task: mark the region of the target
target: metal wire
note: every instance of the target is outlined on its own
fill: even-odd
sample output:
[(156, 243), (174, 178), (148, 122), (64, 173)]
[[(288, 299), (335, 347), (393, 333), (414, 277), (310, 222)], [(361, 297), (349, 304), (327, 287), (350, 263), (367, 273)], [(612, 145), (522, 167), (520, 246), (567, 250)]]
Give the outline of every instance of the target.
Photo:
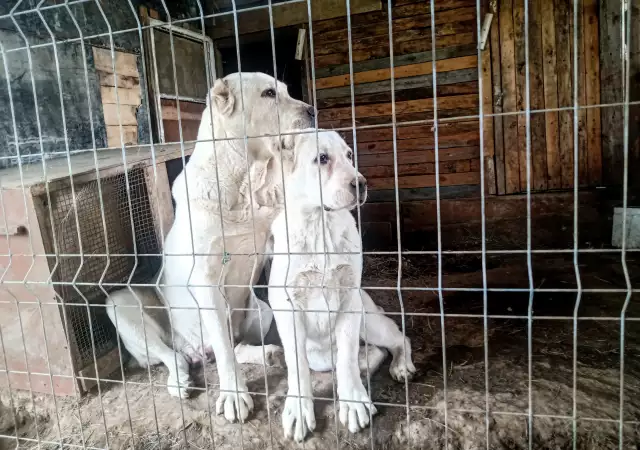
[[(112, 20), (100, 0), (70, 0), (45, 6), (45, 0), (23, 8), (20, 0), (0, 20), (10, 20), (25, 45), (8, 47), (0, 34), (0, 53), (8, 92), (9, 110), (15, 154), (0, 155), (0, 162), (9, 166), (0, 173), (0, 194), (7, 189), (2, 183), (2, 174), (17, 172), (28, 230), (41, 230), (46, 246), (33, 241), (37, 233), (28, 233), (28, 251), (14, 251), (9, 244), (0, 256), (8, 262), (0, 275), (0, 288), (7, 293), (0, 306), (14, 306), (23, 344), (24, 368), (16, 368), (8, 358), (7, 346), (12, 337), (0, 328), (0, 348), (4, 366), (0, 373), (7, 377), (11, 410), (18, 408), (13, 377), (27, 380), (31, 410), (36, 423), (34, 435), (20, 435), (17, 417), (14, 421), (15, 434), (0, 430), (0, 439), (11, 439), (15, 444), (96, 449), (92, 426), (85, 413), (89, 407), (82, 397), (80, 386), (89, 381), (96, 384), (101, 426), (105, 434), (105, 448), (111, 448), (114, 431), (109, 426), (103, 398), (110, 389), (122, 389), (132, 448), (142, 443), (130, 404), (134, 387), (151, 387), (152, 423), (159, 447), (162, 439), (162, 407), (157, 405), (155, 387), (185, 387), (156, 382), (150, 366), (145, 369), (144, 381), (126, 380), (125, 351), (117, 336), (121, 329), (115, 313), (115, 330), (106, 329), (98, 318), (106, 316), (107, 305), (101, 302), (110, 297), (115, 289), (126, 289), (137, 301), (137, 305), (117, 305), (119, 311), (135, 307), (140, 312), (147, 360), (152, 361), (145, 318), (151, 312), (166, 312), (172, 346), (177, 347), (182, 337), (173, 325), (172, 311), (195, 310), (201, 320), (205, 312), (213, 311), (228, 322), (230, 346), (235, 345), (231, 314), (258, 310), (261, 329), (263, 317), (258, 304), (238, 309), (227, 304), (226, 288), (321, 288), (327, 309), (272, 309), (273, 312), (289, 312), (293, 317), (293, 336), (296, 341), (304, 330), (297, 329), (300, 314), (360, 314), (365, 343), (367, 317), (378, 312), (330, 308), (325, 290), (364, 290), (398, 295), (398, 310), (384, 313), (398, 320), (404, 339), (408, 332), (407, 320), (436, 318), (440, 327), (442, 389), (436, 391), (444, 400), (434, 407), (412, 398), (412, 384), (406, 375), (404, 380), (404, 401), (381, 401), (373, 397), (377, 381), (368, 367), (368, 346), (365, 345), (367, 389), (371, 405), (403, 408), (407, 420), (403, 438), (409, 439), (412, 426), (421, 420), (413, 411), (442, 416), (442, 448), (454, 448), (457, 437), (453, 414), (482, 414), (485, 449), (495, 448), (496, 417), (516, 417), (527, 422), (525, 435), (517, 445), (532, 449), (538, 445), (537, 420), (563, 420), (569, 425), (573, 450), (579, 449), (579, 425), (588, 422), (617, 425), (618, 448), (622, 449), (630, 438), (626, 427), (640, 425), (638, 420), (628, 420), (631, 400), (627, 391), (629, 374), (628, 324), (640, 324), (640, 317), (629, 316), (632, 296), (640, 290), (633, 282), (630, 256), (636, 256), (640, 249), (628, 248), (629, 210), (630, 107), (640, 105), (640, 101), (631, 101), (630, 86), (634, 75), (630, 71), (632, 9), (626, 0), (621, 2), (623, 101), (614, 103), (580, 104), (579, 33), (585, 35), (580, 0), (573, 0), (572, 75), (572, 105), (533, 109), (531, 75), (535, 69), (530, 61), (530, 6), (536, 6), (528, 0), (513, 0), (513, 5), (523, 1), (524, 107), (521, 111), (485, 112), (484, 92), (488, 87), (483, 76), (482, 17), (487, 2), (475, 0), (477, 53), (478, 114), (440, 118), (437, 58), (431, 57), (433, 119), (398, 120), (394, 38), (397, 39), (395, 1), (383, 2), (380, 17), (387, 22), (389, 89), (392, 119), (378, 124), (358, 124), (354, 53), (353, 4), (345, 0), (351, 125), (334, 129), (350, 133), (354, 150), (355, 173), (358, 173), (358, 144), (364, 142), (359, 132), (369, 130), (391, 129), (396, 250), (339, 252), (329, 250), (326, 212), (322, 211), (322, 252), (290, 252), (287, 204), (283, 208), (287, 233), (287, 252), (270, 254), (259, 248), (251, 176), (248, 177), (254, 251), (236, 252), (227, 247), (216, 145), (222, 142), (244, 147), (246, 165), (240, 171), (250, 175), (251, 161), (248, 150), (251, 138), (276, 138), (281, 143), (286, 135), (313, 133), (319, 156), (318, 112), (313, 130), (290, 131), (279, 129), (282, 103), (277, 88), (275, 98), (278, 127), (275, 133), (252, 136), (248, 132), (240, 46), (242, 12), (263, 12), (268, 15), (273, 78), (278, 76), (275, 16), (286, 5), (306, 8), (307, 19), (310, 101), (317, 113), (318, 99), (315, 61), (313, 0), (268, 1), (257, 6), (241, 7), (244, 2), (231, 0), (229, 10), (204, 14), (203, 4), (197, 0), (197, 17), (174, 17), (164, 0), (161, 0), (165, 22), (142, 23), (133, 1), (126, 1), (137, 25), (134, 28), (112, 29)], [(191, 234), (188, 252), (170, 254), (192, 258), (187, 284), (164, 283), (165, 264), (164, 240), (167, 231), (161, 219), (157, 235), (154, 212), (168, 207), (157, 185), (163, 182), (158, 152), (165, 148), (161, 98), (176, 101), (180, 158), (187, 168), (190, 143), (212, 143), (222, 243), (219, 252), (197, 253), (193, 230), (200, 224), (192, 223), (190, 202), (186, 201)], [(196, 24), (202, 37), (208, 95), (211, 95), (210, 53), (208, 51), (208, 21), (225, 18), (232, 20), (240, 87), (243, 137), (212, 136), (211, 139), (184, 140), (181, 103), (203, 103), (204, 100), (180, 95), (174, 35), (180, 36), (180, 25)], [(622, 108), (623, 158), (621, 248), (580, 248), (580, 115), (606, 108)], [(573, 184), (572, 243), (568, 248), (532, 248), (535, 229), (532, 213), (532, 114), (565, 112), (573, 114)], [(526, 169), (526, 248), (491, 250), (487, 248), (487, 186), (485, 139), (494, 131), (486, 124), (509, 117), (524, 118)], [(480, 249), (446, 250), (443, 243), (443, 180), (439, 161), (441, 161), (440, 128), (456, 121), (478, 121), (480, 186)], [(435, 179), (436, 250), (404, 250), (399, 160), (399, 129), (406, 126), (432, 125)], [(579, 410), (580, 386), (578, 349), (587, 324), (609, 323), (620, 329), (617, 417), (585, 417)], [(536, 342), (535, 323), (565, 323), (571, 326), (571, 401), (570, 414), (544, 414), (536, 411), (534, 342)], [(501, 411), (492, 402), (492, 375), (489, 320), (516, 321), (526, 325), (526, 411)], [(482, 323), (484, 407), (461, 408), (451, 403), (454, 380), (448, 367), (453, 364), (446, 341), (451, 319), (479, 319)], [(100, 167), (102, 155), (115, 150), (99, 149), (96, 134), (101, 119), (95, 115), (95, 101), (91, 98), (92, 80), (87, 47), (93, 39), (108, 38), (120, 144), (121, 174), (105, 176)], [(154, 109), (161, 142), (126, 146), (114, 37), (134, 32), (140, 44), (141, 105), (151, 132)], [(325, 279), (332, 255), (397, 257), (394, 281), (387, 286), (366, 286), (371, 280), (357, 286), (327, 286)], [(76, 146), (67, 122), (69, 95), (61, 75), (61, 45), (79, 44), (83, 69), (78, 72), (87, 95), (88, 121), (91, 130), (91, 149), (86, 142)], [(45, 151), (46, 136), (41, 123), (42, 96), (37, 88), (32, 54), (38, 48), (53, 52), (52, 76), (60, 109), (63, 150)], [(23, 154), (18, 118), (20, 103), (14, 103), (15, 80), (11, 78), (8, 56), (24, 53), (34, 107), (39, 154)], [(223, 267), (217, 281), (201, 284), (191, 282), (199, 259), (244, 256), (254, 261), (249, 285), (225, 282)], [(270, 409), (288, 397), (270, 387), (270, 375), (265, 364), (262, 369), (264, 391), (250, 388), (245, 392), (238, 389), (242, 373), (234, 356), (231, 361), (235, 376), (234, 390), (225, 389), (220, 385), (219, 392), (234, 394), (239, 406), (241, 393), (264, 398), (269, 434), (261, 437), (271, 448), (280, 448), (278, 426), (271, 421), (280, 416)], [(566, 287), (544, 287), (534, 284), (534, 255), (570, 256), (575, 280)], [(491, 286), (488, 277), (487, 256), (525, 256), (528, 286)], [(54, 373), (44, 312), (44, 305), (60, 307), (64, 332), (71, 345), (65, 349), (69, 359), (69, 373)], [(586, 287), (585, 256), (619, 257), (625, 286)], [(446, 266), (444, 256), (480, 256), (482, 286), (445, 286)], [(23, 324), (20, 307), (37, 306), (44, 344), (45, 372), (31, 366), (26, 343), (29, 339), (27, 324)], [(320, 285), (295, 286), (288, 283), (292, 256), (324, 256)], [(71, 381), (81, 442), (68, 442), (61, 424), (65, 413), (54, 387), (58, 380)], [(37, 389), (31, 384), (34, 377), (47, 377), (55, 408), (57, 441), (39, 423)], [(332, 393), (307, 396), (302, 392), (300, 370), (297, 371), (298, 394), (295, 396), (302, 410), (302, 399), (332, 403), (336, 448), (342, 447), (338, 411), (341, 402), (350, 402), (338, 397), (338, 369), (332, 370)], [(264, 257), (288, 256), (285, 286), (252, 283)], [(624, 301), (619, 314), (581, 315), (585, 294), (624, 294)], [(526, 313), (491, 314), (488, 297), (493, 293), (527, 294)], [(420, 286), (409, 286), (406, 277), (408, 256), (436, 256), (435, 273), (421, 279)], [(37, 159), (43, 173), (39, 192), (46, 208), (30, 220), (32, 186), (25, 181), (25, 166)], [(170, 51), (175, 93), (149, 92), (145, 84), (160, 86), (156, 58), (161, 52)], [(482, 298), (482, 312), (449, 312), (447, 293), (477, 293)], [(217, 445), (220, 425), (214, 422), (209, 395), (213, 384), (206, 379), (210, 368), (204, 357), (204, 386), (190, 386), (189, 389), (206, 395), (206, 420), (212, 447)], [(86, 33), (71, 6), (96, 7), (108, 31), (104, 33)], [(534, 309), (535, 294), (567, 294), (553, 301), (564, 308), (573, 301), (571, 314), (539, 313)], [(59, 39), (45, 15), (67, 12), (79, 37)], [(51, 40), (32, 44), (28, 37), (31, 32), (17, 20), (35, 14)], [(198, 303), (194, 288), (214, 289), (226, 303), (224, 311)], [(169, 305), (163, 290), (171, 287), (186, 287), (195, 304), (192, 306)], [(195, 404), (179, 398), (181, 424), (174, 431), (180, 433), (185, 447), (192, 446), (188, 439), (189, 415)], [(431, 55), (437, 55), (437, 17), (440, 11), (435, 0), (428, 0)], [(437, 309), (412, 311), (409, 293), (427, 293), (437, 301)], [(117, 347), (121, 380), (104, 373), (101, 357)], [(87, 183), (74, 166), (73, 160), (86, 155), (93, 158), (95, 177)], [(64, 158), (68, 183), (59, 189), (48, 164), (52, 158)], [(147, 305), (138, 297), (138, 287), (157, 290), (160, 305)], [(30, 279), (38, 258), (48, 259), (49, 274), (46, 279)], [(370, 428), (366, 432), (371, 450), (379, 446), (376, 420), (369, 409)], [(0, 239), (10, 243), (9, 210), (1, 194), (0, 211), (6, 228)], [(141, 168), (130, 160), (134, 153), (147, 151), (153, 168)], [(156, 48), (153, 32), (169, 32), (169, 49)], [(31, 261), (24, 275), (12, 280), (18, 257)], [(239, 424), (239, 440), (241, 449), (250, 444), (245, 435), (254, 425)], [(363, 214), (357, 192), (356, 223), (362, 241)], [(18, 298), (10, 289), (24, 286), (36, 300)], [(83, 214), (83, 208), (92, 208), (100, 214), (95, 224)], [(47, 287), (55, 291), (55, 298), (41, 298), (37, 289)], [(202, 320), (198, 323), (202, 351), (205, 349), (205, 330)], [(286, 200), (284, 161), (280, 157), (281, 181)], [(183, 176), (187, 199), (194, 180)], [(79, 366), (93, 368), (94, 376), (79, 373)], [(331, 363), (336, 364), (334, 340), (330, 341)], [(178, 370), (178, 352), (174, 352), (173, 370)], [(147, 184), (149, 169), (153, 174), (154, 187)], [(268, 360), (262, 336), (262, 361)], [(318, 183), (323, 204), (322, 174)], [(114, 185), (119, 195), (109, 198)], [(147, 67), (149, 54), (154, 67)], [(210, 107), (210, 117), (203, 119), (215, 121)]]

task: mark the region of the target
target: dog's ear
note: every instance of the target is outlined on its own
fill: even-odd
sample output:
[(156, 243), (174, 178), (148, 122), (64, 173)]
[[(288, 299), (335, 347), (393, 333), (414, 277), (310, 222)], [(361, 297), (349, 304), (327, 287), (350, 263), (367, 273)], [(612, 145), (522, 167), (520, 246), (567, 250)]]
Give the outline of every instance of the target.
[(229, 87), (227, 81), (223, 79), (217, 79), (211, 91), (211, 102), (215, 105), (217, 110), (222, 114), (227, 116), (232, 114), (234, 109), (235, 98), (233, 93)]

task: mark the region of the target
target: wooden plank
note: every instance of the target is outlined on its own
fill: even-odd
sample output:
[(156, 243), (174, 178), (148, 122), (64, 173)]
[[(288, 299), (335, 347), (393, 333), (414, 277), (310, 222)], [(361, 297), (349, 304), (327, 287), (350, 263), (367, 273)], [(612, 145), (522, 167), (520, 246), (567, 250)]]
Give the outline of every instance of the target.
[(131, 89), (122, 88), (118, 88), (116, 94), (116, 88), (111, 86), (101, 86), (101, 97), (103, 105), (104, 104), (136, 105), (134, 106), (141, 105), (140, 87)]
[[(622, 62), (620, 56), (622, 46), (621, 37), (621, 24), (620, 20), (621, 0), (600, 1), (600, 21), (599, 25), (600, 33), (600, 61), (601, 103), (606, 104), (623, 102)], [(619, 107), (601, 108), (602, 149), (603, 167), (603, 183), (608, 184), (619, 184), (623, 174), (623, 132), (622, 128), (623, 120), (623, 109)]]
[[(558, 108), (558, 80), (556, 68), (556, 38), (555, 19), (553, 5), (551, 1), (546, 7), (542, 8), (542, 35), (545, 109)], [(562, 184), (562, 169), (560, 160), (559, 137), (559, 115), (557, 111), (545, 112), (546, 150), (548, 185), (548, 189), (559, 189)]]
[[(273, 14), (273, 23), (276, 28), (305, 23), (309, 21), (307, 6), (306, 2), (281, 5), (276, 5), (272, 8)], [(270, 29), (269, 13), (266, 9), (251, 11), (243, 11), (241, 8), (238, 12), (238, 30), (240, 35)], [(311, 4), (312, 20), (326, 20), (346, 15), (346, 3), (341, 0), (314, 0)], [(234, 35), (234, 20), (233, 15), (227, 15), (216, 19), (216, 23), (213, 29), (214, 39), (217, 39)], [(351, 14), (356, 14), (380, 10), (382, 5), (380, 0), (351, 0), (350, 5)]]
[[(531, 109), (540, 111), (545, 108), (543, 65), (542, 30), (542, 0), (529, 2), (529, 68)], [(530, 115), (531, 131), (531, 163), (531, 189), (539, 191), (547, 189), (547, 171), (545, 117), (544, 113), (534, 113)]]
[[(457, 22), (471, 21), (476, 19), (476, 15), (475, 6), (440, 12), (435, 15), (435, 22), (436, 26), (449, 24)], [(393, 33), (429, 27), (431, 22), (431, 17), (429, 13), (425, 14), (393, 19)], [(389, 26), (387, 19), (382, 21), (371, 23), (367, 26), (352, 28), (351, 33), (351, 37), (352, 41), (373, 36), (383, 36), (388, 40)], [(320, 34), (314, 34), (314, 43), (319, 46), (326, 46), (335, 42), (342, 42), (347, 43), (349, 37), (347, 28), (339, 30), (330, 31)]]
[[(482, 79), (482, 111), (485, 116), (483, 120), (484, 173), (486, 194), (495, 195), (496, 191), (495, 154), (493, 122), (492, 118), (485, 115), (493, 113), (493, 101), (491, 65), (491, 52), (490, 45), (487, 45), (481, 53)], [(483, 10), (484, 13), (489, 12), (484, 1)]]
[[(449, 136), (439, 135), (438, 149), (448, 149), (473, 146), (474, 147), (479, 146), (479, 133), (477, 132), (462, 132)], [(394, 146), (392, 140), (375, 140), (367, 142), (362, 142), (358, 139), (357, 152), (361, 154), (386, 153), (393, 152)], [(434, 149), (435, 147), (433, 136), (423, 136), (419, 138), (405, 139), (397, 140), (396, 144), (399, 152), (403, 151), (425, 149)], [(348, 138), (348, 133), (344, 138)]]
[[(465, 46), (449, 47), (436, 49), (435, 58), (437, 60), (453, 58), (465, 56), (475, 55), (477, 52), (474, 46), (466, 45)], [(432, 51), (421, 52), (403, 55), (394, 54), (394, 67), (398, 67), (406, 65), (432, 61)], [(381, 58), (353, 63), (353, 69), (354, 73), (386, 68), (390, 67), (390, 57)], [(317, 79), (346, 74), (350, 73), (350, 66), (348, 63), (331, 67), (319, 68), (315, 71)]]
[[(443, 174), (452, 173), (462, 173), (471, 172), (472, 162), (473, 160), (476, 173), (479, 168), (479, 159), (472, 160), (468, 160), (441, 161), (439, 164), (440, 168), (439, 173)], [(435, 174), (435, 163), (429, 162), (428, 163), (398, 164), (398, 176), (420, 175), (429, 174)], [(394, 176), (394, 165), (385, 165), (383, 166), (369, 166), (360, 168), (360, 173), (369, 180), (375, 178), (385, 178)]]
[(149, 200), (152, 213), (154, 220), (154, 226), (159, 242), (164, 242), (164, 238), (170, 229), (174, 219), (174, 214), (171, 191), (165, 163), (156, 164), (155, 174), (153, 165), (145, 168), (145, 178), (149, 195)]
[[(468, 172), (462, 173), (440, 174), (439, 181), (441, 186), (464, 185), (475, 185), (480, 183), (480, 176), (479, 172)], [(432, 187), (436, 186), (436, 180), (435, 175), (413, 175), (398, 178), (398, 189), (411, 188)], [(396, 186), (394, 176), (389, 178), (375, 178), (368, 181), (368, 185), (372, 190), (383, 189), (392, 189)]]
[[(445, 77), (438, 76), (437, 91), (438, 97), (467, 94), (478, 94), (477, 71), (472, 69), (465, 69), (464, 71), (448, 72)], [(405, 84), (398, 90), (398, 83), (409, 79), (396, 80), (395, 89), (395, 99), (397, 102), (421, 98), (433, 98), (433, 89), (431, 85), (410, 89), (405, 89)], [(360, 94), (358, 88), (367, 85), (356, 85), (356, 90), (355, 103), (359, 105), (375, 103), (386, 103), (391, 101), (391, 93), (390, 89), (378, 93), (368, 94)], [(351, 98), (350, 93), (339, 97), (317, 99), (317, 105), (318, 109), (324, 109), (339, 106), (344, 106), (351, 105)], [(459, 77), (462, 79), (466, 78), (467, 72), (472, 81), (448, 84), (448, 81), (454, 81)], [(349, 88), (334, 88), (337, 89), (351, 89)], [(444, 78), (444, 84), (441, 78)], [(323, 91), (317, 91), (318, 94)], [(389, 82), (378, 82), (385, 83)]]
[[(120, 147), (123, 145), (121, 140), (120, 127), (116, 125), (106, 125), (107, 143), (108, 147)], [(138, 134), (137, 125), (131, 125), (122, 127), (122, 132), (124, 139), (124, 145), (133, 145), (137, 144), (138, 140)]]
[[(445, 85), (468, 82), (477, 80), (477, 64), (472, 68), (438, 72), (437, 82), (438, 86)], [(428, 89), (432, 89), (432, 74), (425, 75), (411, 76), (404, 78), (397, 78), (394, 82), (394, 90), (399, 91), (407, 89), (418, 89), (416, 88)], [(354, 84), (353, 88), (355, 96), (376, 93), (390, 92), (391, 83), (390, 80), (385, 80), (358, 84)], [(322, 99), (340, 97), (351, 97), (351, 86), (348, 84), (343, 87), (336, 87), (317, 90), (317, 98)], [(355, 78), (360, 74), (355, 74)]]
[[(471, 108), (444, 110), (438, 111), (438, 116), (440, 123), (445, 123), (445, 118), (447, 121), (458, 120), (476, 120), (478, 117), (477, 107)], [(432, 124), (434, 114), (432, 110), (425, 110), (425, 111), (396, 115), (396, 123), (400, 125), (412, 122), (422, 122)], [(338, 129), (347, 128), (346, 133), (350, 133), (353, 126), (353, 120), (350, 118), (341, 120), (323, 120), (318, 123), (321, 128), (332, 129)], [(363, 125), (385, 125), (390, 126), (391, 120), (391, 116), (380, 116), (378, 117), (365, 117), (357, 118), (356, 123), (356, 129), (360, 129)]]
[[(500, 24), (496, 3), (496, 9), (494, 12), (493, 24), (490, 31), (490, 41), (492, 84), (492, 105), (494, 113), (498, 114), (502, 113), (502, 86), (501, 63)], [(504, 140), (503, 119), (500, 115), (486, 120), (492, 120), (494, 129), (495, 166), (496, 188), (496, 192), (499, 196), (505, 194), (505, 167)]]
[(103, 104), (103, 109), (105, 125), (124, 125), (122, 126), (131, 125), (137, 125), (136, 111), (138, 107), (130, 105)]
[[(598, 0), (584, 0), (583, 19), (585, 54), (585, 70), (586, 76), (585, 85), (586, 105), (600, 105), (600, 92), (599, 45)], [(600, 108), (591, 108), (586, 111), (586, 138), (588, 166), (588, 182), (591, 186), (601, 184), (602, 176), (602, 158)]]
[[(526, 107), (525, 83), (526, 79), (524, 24), (524, 0), (513, 0), (513, 17), (514, 37), (516, 80), (516, 111), (521, 112), (525, 111)], [(526, 143), (527, 123), (525, 114), (518, 114), (516, 119), (517, 121), (517, 137), (516, 146), (518, 154), (519, 166), (519, 179), (520, 183), (518, 191), (527, 191), (527, 147)]]
[[(388, 25), (386, 22), (372, 26), (374, 31), (368, 34), (364, 34), (360, 37), (353, 37), (351, 41), (351, 47), (353, 51), (365, 50), (370, 48), (379, 46), (381, 39), (388, 39)], [(412, 28), (398, 30), (394, 27), (393, 38), (394, 46), (406, 42), (423, 39), (430, 39), (432, 34), (428, 17), (427, 21)], [(437, 26), (436, 33), (436, 37), (462, 33), (471, 32), (475, 25), (475, 19), (469, 19), (459, 21), (442, 23)], [(314, 52), (315, 56), (319, 56), (343, 53), (349, 52), (349, 40), (345, 38), (338, 41), (326, 43), (318, 42), (317, 49), (314, 44)], [(368, 27), (366, 31), (372, 31)], [(384, 31), (381, 33), (376, 31)]]
[[(455, 148), (439, 148), (439, 161), (451, 161), (478, 158), (480, 153), (479, 147), (459, 147)], [(407, 164), (430, 163), (435, 162), (435, 149), (425, 150), (424, 149), (411, 151), (398, 151), (397, 156), (398, 164)], [(358, 154), (357, 162), (359, 167), (364, 167), (390, 165), (394, 164), (394, 152), (385, 152), (387, 153), (363, 154)]]
[[(516, 112), (516, 78), (513, 12), (513, 0), (501, 0), (499, 11), (500, 37), (502, 44), (501, 60), (502, 78), (503, 112), (510, 113)], [(505, 174), (505, 193), (512, 193), (520, 191), (519, 155), (517, 149), (517, 117), (513, 115), (503, 115)]]
[[(556, 61), (558, 101), (558, 107), (565, 108), (573, 105), (573, 54), (572, 9), (571, 4), (565, 1), (556, 1), (554, 13), (556, 56)], [(573, 111), (560, 111), (558, 115), (559, 125), (559, 163), (560, 181), (554, 181), (554, 187), (557, 183), (561, 187), (568, 178), (573, 178), (573, 151), (574, 147), (573, 138)], [(565, 174), (566, 167), (570, 172)]]
[[(438, 73), (473, 68), (477, 67), (477, 56), (474, 55), (436, 61), (436, 69)], [(413, 77), (423, 75), (432, 74), (433, 62), (422, 63), (402, 66), (394, 69), (394, 78)], [(383, 80), (389, 80), (391, 76), (390, 68), (386, 68), (370, 71), (354, 73), (353, 83), (356, 84), (377, 82)], [(316, 90), (346, 86), (350, 86), (350, 76), (348, 74), (325, 78), (316, 79)]]
[[(115, 72), (120, 75), (135, 77), (139, 77), (137, 66), (137, 54), (115, 51)], [(101, 48), (93, 47), (94, 63), (96, 70), (113, 73), (112, 57), (111, 50)]]
[[(467, 46), (476, 42), (476, 35), (473, 31), (466, 33), (457, 33), (449, 35), (438, 36), (436, 43), (436, 48), (456, 47)], [(394, 55), (406, 55), (410, 54), (430, 51), (432, 47), (430, 38), (427, 38), (394, 44)], [(389, 57), (390, 54), (388, 42), (384, 41), (375, 46), (368, 49), (354, 51), (352, 54), (352, 61), (356, 62)], [(343, 65), (349, 63), (349, 53), (339, 53), (330, 55), (318, 56), (314, 59), (316, 68), (319, 68), (336, 65)]]
[[(412, 1), (407, 3), (402, 3), (394, 2), (393, 7), (392, 16), (394, 19), (408, 17), (430, 13), (430, 4), (427, 2), (418, 2)], [(370, 26), (371, 23), (380, 22), (388, 22), (388, 13), (386, 5), (379, 11), (361, 14), (352, 15), (351, 22), (352, 29)], [(340, 29), (347, 29), (347, 20), (332, 20), (318, 21), (313, 23), (314, 34), (320, 35), (326, 32), (333, 31)], [(475, 6), (475, 0), (438, 0), (435, 4), (435, 12), (467, 7), (471, 7)]]
[(202, 112), (190, 111), (185, 111), (182, 107), (182, 103), (181, 101), (180, 116), (178, 116), (178, 109), (172, 105), (162, 105), (162, 120), (171, 120), (178, 121), (178, 117), (183, 121), (195, 121), (200, 122), (202, 116)]
[[(586, 118), (586, 110), (583, 108), (578, 110), (578, 145), (579, 150), (578, 173), (579, 185), (584, 186), (588, 185), (588, 166)], [(586, 81), (585, 42), (583, 22), (581, 11), (579, 11), (577, 27), (578, 31), (578, 101), (581, 106), (586, 104)], [(563, 176), (563, 187), (573, 187), (574, 183), (573, 180)], [(573, 177), (573, 171), (570, 171), (567, 165), (566, 170)], [(576, 167), (575, 162), (571, 168)], [(565, 171), (565, 166), (563, 167), (563, 175)], [(572, 157), (571, 161), (574, 162)]]
[(116, 79), (118, 88), (122, 88), (131, 89), (139, 88), (140, 84), (140, 80), (138, 76), (126, 76), (120, 75), (114, 76), (114, 74), (110, 72), (101, 71), (97, 71), (99, 82), (101, 86), (116, 86)]
[[(477, 96), (472, 94), (470, 95), (461, 95), (445, 97), (438, 99), (438, 109), (443, 110), (461, 108), (472, 108), (477, 105)], [(433, 99), (420, 99), (396, 103), (395, 108), (396, 114), (402, 114), (416, 112), (421, 112), (426, 110), (433, 109)], [(386, 104), (376, 104), (356, 106), (355, 111), (356, 118), (361, 117), (366, 117), (387, 116), (392, 114), (392, 104), (388, 103)], [(347, 119), (351, 117), (352, 111), (352, 107), (341, 107), (321, 110), (318, 115), (319, 120), (328, 120)]]

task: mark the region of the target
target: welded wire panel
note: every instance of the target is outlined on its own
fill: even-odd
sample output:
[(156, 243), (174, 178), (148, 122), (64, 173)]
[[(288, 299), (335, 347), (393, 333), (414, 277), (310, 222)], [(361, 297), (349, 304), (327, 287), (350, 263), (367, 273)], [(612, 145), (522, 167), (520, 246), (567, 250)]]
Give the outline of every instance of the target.
[[(0, 6), (0, 110), (5, 111), (0, 124), (0, 203), (0, 446), (67, 446), (71, 448), (287, 448), (294, 445), (283, 430), (288, 395), (302, 408), (310, 396), (290, 389), (305, 382), (303, 346), (285, 362), (279, 334), (297, 342), (311, 324), (292, 319), (292, 330), (262, 330), (262, 320), (284, 311), (268, 311), (251, 296), (244, 307), (231, 310), (229, 299), (242, 290), (268, 302), (269, 263), (261, 268), (264, 230), (255, 227), (264, 211), (248, 208), (241, 239), (232, 221), (203, 220), (199, 206), (222, 211), (220, 176), (230, 152), (242, 155), (232, 168), (242, 181), (242, 200), (253, 206), (262, 200), (250, 175), (260, 152), (244, 155), (260, 138), (285, 147), (292, 133), (281, 125), (265, 131), (255, 123), (287, 116), (282, 91), (251, 93), (256, 70), (288, 83), (288, 94), (311, 105), (313, 128), (303, 131), (316, 145), (316, 163), (320, 175), (322, 128), (338, 130), (353, 152), (353, 165), (368, 181), (368, 201), (353, 210), (364, 246), (353, 253), (364, 261), (361, 286), (326, 286), (332, 262), (347, 255), (331, 246), (331, 211), (320, 209), (321, 229), (313, 237), (320, 252), (294, 252), (286, 242), (287, 263), (315, 254), (322, 296), (368, 294), (408, 341), (418, 374), (391, 378), (399, 347), (383, 363), (379, 347), (363, 346), (358, 354), (366, 405), (378, 408), (367, 428), (352, 434), (339, 422), (344, 393), (337, 369), (311, 374), (316, 427), (301, 445), (305, 448), (411, 448), (628, 449), (640, 443), (640, 371), (637, 348), (640, 344), (639, 265), (628, 232), (636, 194), (632, 175), (640, 157), (633, 121), (640, 103), (633, 83), (638, 71), (638, 7), (628, 1), (430, 0), (325, 0), (160, 2), (155, 5), (92, 0), (20, 2)], [(29, 336), (64, 335), (73, 372), (53, 373), (49, 346), (35, 352)], [(162, 254), (172, 224), (184, 225), (180, 268)], [(374, 312), (313, 309), (295, 304), (308, 317), (361, 314), (363, 342)], [(215, 128), (223, 121), (204, 107), (230, 101), (233, 130)], [(215, 78), (238, 71), (238, 90), (213, 92)], [(246, 388), (255, 405), (244, 423), (234, 424), (241, 412), (237, 405)], [(177, 176), (173, 167), (210, 161), (200, 175)], [(205, 291), (221, 294), (214, 314), (192, 294)], [(248, 345), (240, 317), (247, 312), (260, 331)], [(620, 239), (611, 246), (610, 219), (614, 207), (620, 208)], [(212, 138), (194, 145), (202, 120), (216, 122)], [(205, 176), (210, 191), (189, 205), (183, 201), (200, 187), (195, 176)], [(202, 260), (223, 267), (201, 286)], [(43, 304), (48, 311), (60, 305), (59, 333), (43, 315)], [(181, 329), (182, 309), (195, 309), (199, 322)], [(285, 160), (275, 157), (278, 181), (286, 198)], [(126, 339), (131, 322), (144, 336), (134, 349)], [(325, 352), (335, 362), (344, 342), (331, 339)], [(215, 346), (213, 322), (232, 330), (218, 335), (228, 346)], [(73, 381), (72, 398), (58, 396), (62, 379)], [(175, 267), (188, 273), (188, 279), (166, 286)], [(171, 305), (171, 288), (183, 288), (184, 304)], [(254, 116), (255, 101), (271, 102), (267, 114)], [(79, 385), (98, 384), (81, 401)], [(283, 205), (288, 238), (292, 204)], [(118, 295), (128, 295), (129, 302), (107, 309)], [(325, 204), (324, 178), (319, 176), (320, 203)], [(126, 365), (128, 352), (144, 367)], [(47, 258), (49, 271), (42, 271), (36, 258)], [(291, 290), (310, 286), (269, 286)]]

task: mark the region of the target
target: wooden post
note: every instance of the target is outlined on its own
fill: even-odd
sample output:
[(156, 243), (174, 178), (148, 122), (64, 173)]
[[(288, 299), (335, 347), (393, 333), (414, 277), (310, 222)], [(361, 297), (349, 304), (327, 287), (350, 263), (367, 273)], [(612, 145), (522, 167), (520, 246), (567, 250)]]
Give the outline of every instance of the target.
[(170, 186), (167, 173), (165, 162), (160, 162), (156, 164), (156, 173), (155, 175), (153, 166), (149, 166), (145, 168), (145, 176), (151, 209), (154, 219), (154, 225), (159, 243), (162, 243), (164, 238), (172, 225), (174, 218), (174, 213)]

